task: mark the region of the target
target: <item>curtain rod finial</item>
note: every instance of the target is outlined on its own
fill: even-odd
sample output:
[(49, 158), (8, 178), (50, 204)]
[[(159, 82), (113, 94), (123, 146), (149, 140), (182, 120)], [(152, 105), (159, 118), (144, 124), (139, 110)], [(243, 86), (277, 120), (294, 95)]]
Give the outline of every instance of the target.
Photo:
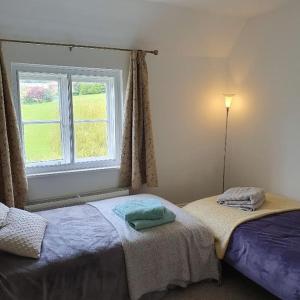
[(153, 53), (154, 55), (158, 55), (159, 53), (159, 51), (158, 50), (154, 50)]

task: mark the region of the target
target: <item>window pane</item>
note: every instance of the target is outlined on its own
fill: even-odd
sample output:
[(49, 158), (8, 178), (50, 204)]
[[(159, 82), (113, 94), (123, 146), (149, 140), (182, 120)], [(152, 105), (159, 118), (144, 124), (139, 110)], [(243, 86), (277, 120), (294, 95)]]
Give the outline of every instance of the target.
[(23, 121), (44, 120), (60, 120), (59, 107), (59, 82), (54, 80), (48, 80), (26, 79), (22, 78), (19, 82), (20, 92), (21, 108), (21, 112)]
[(95, 81), (83, 82), (77, 81), (73, 81), (72, 85), (73, 101), (73, 108), (74, 120), (86, 120), (107, 119), (106, 91), (106, 87), (105, 83), (100, 83)]
[(33, 162), (53, 160), (58, 160), (62, 159), (62, 148), (61, 135), (60, 124), (25, 124), (24, 127), (25, 152), (26, 156), (26, 162)]
[(75, 131), (75, 147), (76, 159), (87, 159), (92, 157), (107, 156), (109, 151), (108, 152), (107, 133), (107, 122), (98, 122), (94, 123), (74, 123)]

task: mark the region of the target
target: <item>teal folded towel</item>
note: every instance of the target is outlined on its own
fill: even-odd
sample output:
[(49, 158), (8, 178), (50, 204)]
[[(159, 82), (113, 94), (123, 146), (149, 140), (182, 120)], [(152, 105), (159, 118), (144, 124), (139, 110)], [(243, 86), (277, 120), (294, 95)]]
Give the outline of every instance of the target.
[(159, 200), (155, 199), (144, 199), (146, 200), (140, 199), (142, 200), (130, 200), (120, 204), (116, 205), (113, 210), (117, 215), (129, 222), (137, 220), (154, 220), (162, 218), (164, 216), (166, 209)]
[(162, 218), (154, 220), (138, 220), (130, 221), (128, 222), (130, 226), (136, 230), (141, 230), (145, 229), (162, 225), (173, 222), (175, 221), (176, 215), (171, 211), (167, 209), (165, 209), (165, 212)]

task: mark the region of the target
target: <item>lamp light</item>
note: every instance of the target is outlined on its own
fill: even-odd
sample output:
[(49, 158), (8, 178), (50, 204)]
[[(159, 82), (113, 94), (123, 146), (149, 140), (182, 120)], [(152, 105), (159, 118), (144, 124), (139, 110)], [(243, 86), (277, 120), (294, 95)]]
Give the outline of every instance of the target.
[(230, 109), (233, 101), (233, 99), (235, 95), (233, 94), (224, 94), (225, 107), (226, 109)]
[(223, 168), (223, 183), (222, 181), (223, 193), (225, 190), (225, 183), (226, 167), (226, 163), (227, 145), (228, 125), (229, 111), (231, 107), (233, 100), (233, 99), (235, 95), (233, 94), (224, 94), (224, 99), (226, 111), (226, 116), (225, 135), (224, 151)]

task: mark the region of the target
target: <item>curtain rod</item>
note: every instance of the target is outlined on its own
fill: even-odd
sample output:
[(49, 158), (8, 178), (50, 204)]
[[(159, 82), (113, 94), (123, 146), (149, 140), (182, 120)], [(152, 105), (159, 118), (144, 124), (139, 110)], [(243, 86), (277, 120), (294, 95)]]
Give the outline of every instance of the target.
[[(73, 48), (85, 48), (92, 49), (109, 50), (132, 52), (134, 49), (123, 48), (111, 47), (96, 46), (90, 45), (71, 44), (63, 43), (48, 42), (32, 41), (22, 40), (4, 39), (0, 38), (0, 42), (8, 42), (15, 43), (32, 44), (38, 45), (55, 46), (59, 46), (68, 47), (71, 52)], [(143, 50), (144, 52), (149, 53), (154, 55), (158, 55), (158, 50)]]

